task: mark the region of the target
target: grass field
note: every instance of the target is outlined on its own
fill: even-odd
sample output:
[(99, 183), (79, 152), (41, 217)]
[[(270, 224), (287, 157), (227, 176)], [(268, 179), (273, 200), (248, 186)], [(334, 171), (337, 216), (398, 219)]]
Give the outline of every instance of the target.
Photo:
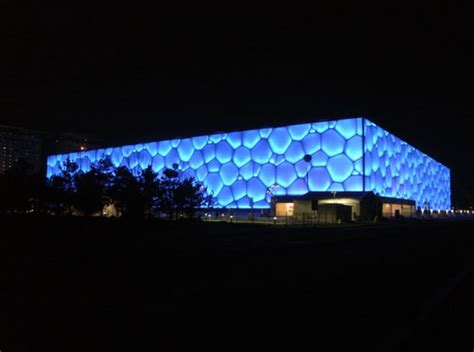
[(158, 351), (216, 349), (221, 351), (254, 349), (267, 350), (278, 348), (294, 351), (310, 349), (323, 351), (356, 349), (383, 351), (429, 350), (470, 351), (474, 348), (474, 222), (418, 222), (412, 223), (298, 227), (207, 222), (203, 223), (128, 222), (117, 219), (47, 218), (2, 218), (0, 241), (0, 348), (1, 352), (26, 351)]

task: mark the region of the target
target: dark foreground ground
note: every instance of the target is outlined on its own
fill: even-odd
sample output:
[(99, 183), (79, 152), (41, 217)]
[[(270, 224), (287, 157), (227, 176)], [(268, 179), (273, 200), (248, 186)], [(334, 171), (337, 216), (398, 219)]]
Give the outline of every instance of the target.
[(4, 352), (25, 351), (98, 351), (251, 350), (273, 350), (277, 348), (292, 351), (306, 350), (421, 351), (472, 351), (474, 346), (474, 222), (448, 222), (389, 224), (341, 227), (315, 227), (297, 228), (217, 223), (185, 224), (150, 223), (139, 224), (101, 219), (2, 219), (0, 233), (0, 350)]

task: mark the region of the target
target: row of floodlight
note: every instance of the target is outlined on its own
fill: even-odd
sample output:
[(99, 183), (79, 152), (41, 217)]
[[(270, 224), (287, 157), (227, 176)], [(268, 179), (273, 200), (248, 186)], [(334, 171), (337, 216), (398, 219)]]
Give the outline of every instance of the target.
[(454, 209), (450, 211), (450, 213), (455, 214), (474, 214), (474, 210), (472, 210), (472, 208), (468, 210), (466, 209), (456, 209), (456, 210)]
[(446, 215), (450, 215), (469, 214), (474, 214), (474, 210), (471, 209), (469, 210), (454, 209), (448, 210), (437, 209), (439, 210), (432, 209), (428, 209), (430, 210), (422, 210), (423, 215), (424, 214), (429, 213), (433, 215), (437, 214)]

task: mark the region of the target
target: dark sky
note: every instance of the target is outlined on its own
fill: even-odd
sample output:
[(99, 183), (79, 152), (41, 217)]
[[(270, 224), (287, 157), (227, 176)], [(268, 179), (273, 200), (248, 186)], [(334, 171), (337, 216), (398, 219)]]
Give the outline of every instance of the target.
[(50, 130), (64, 130), (95, 134), (114, 144), (219, 131), (310, 121), (351, 115), (365, 116), (452, 168), (455, 200), (472, 199), (474, 179), (472, 144), (474, 129), (473, 73), (474, 51), (472, 9), (458, 5), (393, 5), (382, 8), (341, 5), (332, 7), (306, 8), (247, 7), (237, 3), (208, 8), (180, 3), (177, 8), (162, 7), (146, 8), (128, 1), (128, 7), (60, 7), (21, 8), (11, 0), (11, 5), (1, 10), (0, 32), (5, 36), (0, 57), (0, 123)]

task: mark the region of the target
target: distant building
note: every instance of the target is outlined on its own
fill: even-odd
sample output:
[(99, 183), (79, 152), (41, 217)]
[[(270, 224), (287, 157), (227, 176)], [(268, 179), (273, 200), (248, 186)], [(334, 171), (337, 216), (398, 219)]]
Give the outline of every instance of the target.
[(15, 127), (0, 125), (0, 174), (2, 174), (21, 160), (26, 161), (31, 167), (31, 173), (39, 172), (43, 167), (42, 163), (43, 159), (43, 137), (41, 133), (42, 132)]
[[(108, 157), (113, 165), (127, 167), (137, 175), (150, 165), (157, 174), (177, 164), (183, 177), (194, 177), (205, 185), (216, 201), (216, 207), (240, 209), (270, 209), (273, 196), (300, 196), (312, 192), (337, 192), (341, 198), (344, 192), (371, 192), (387, 199), (382, 199), (383, 212), (395, 214), (397, 210), (401, 213), (414, 211), (412, 206), (423, 207), (428, 203), (430, 209), (451, 209), (450, 171), (447, 167), (365, 118), (349, 118), (332, 121), (324, 121), (295, 125), (230, 132), (161, 141), (48, 156), (47, 177), (60, 174), (64, 161), (69, 160), (77, 162), (81, 170), (87, 171), (96, 160)], [(414, 201), (409, 204), (387, 198)]]
[(11, 126), (0, 125), (0, 175), (22, 160), (31, 166), (30, 173), (46, 173), (46, 163), (47, 155), (53, 154), (78, 152), (101, 147), (103, 142), (98, 138), (75, 133), (71, 133), (55, 132), (51, 133)]

